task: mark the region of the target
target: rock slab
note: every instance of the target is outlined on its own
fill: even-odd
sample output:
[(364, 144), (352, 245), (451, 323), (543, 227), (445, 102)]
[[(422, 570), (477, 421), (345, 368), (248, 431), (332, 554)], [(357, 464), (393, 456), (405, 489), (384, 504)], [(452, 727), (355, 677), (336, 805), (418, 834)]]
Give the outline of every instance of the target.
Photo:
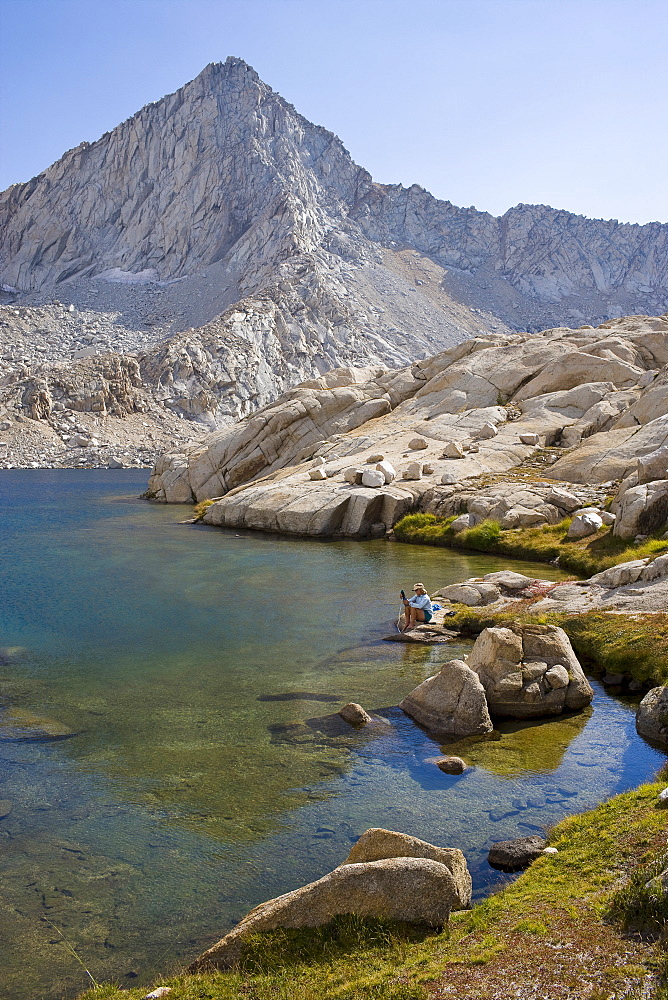
[(440, 927), (447, 922), (450, 912), (459, 906), (457, 887), (450, 871), (444, 864), (431, 859), (408, 857), (398, 857), (370, 862), (343, 865), (317, 881), (268, 901), (255, 908), (232, 930), (191, 964), (188, 972), (199, 972), (212, 968), (231, 968), (242, 958), (245, 940), (251, 935), (278, 928), (316, 927), (329, 923), (336, 915), (353, 914)]

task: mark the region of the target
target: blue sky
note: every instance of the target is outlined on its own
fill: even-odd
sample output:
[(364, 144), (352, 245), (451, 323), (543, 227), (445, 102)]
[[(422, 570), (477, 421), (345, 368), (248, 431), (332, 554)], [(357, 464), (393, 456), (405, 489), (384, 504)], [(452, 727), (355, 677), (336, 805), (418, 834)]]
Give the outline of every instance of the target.
[(668, 221), (668, 72), (668, 0), (0, 0), (0, 189), (33, 176), (84, 139), (91, 142), (148, 103), (182, 86), (208, 63), (239, 55), (306, 117), (336, 132), (354, 157), (380, 182), (420, 183), (438, 197), (500, 215), (516, 203), (544, 203), (585, 215), (633, 222)]

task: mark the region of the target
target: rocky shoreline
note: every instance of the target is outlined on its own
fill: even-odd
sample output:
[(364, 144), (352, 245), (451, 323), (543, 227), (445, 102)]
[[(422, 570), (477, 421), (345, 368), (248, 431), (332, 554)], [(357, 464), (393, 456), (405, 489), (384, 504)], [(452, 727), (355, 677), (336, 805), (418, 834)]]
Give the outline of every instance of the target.
[[(546, 596), (539, 610), (668, 610), (668, 586), (660, 553), (668, 548), (660, 539), (668, 527), (668, 317), (637, 316), (573, 330), (561, 327), (538, 334), (476, 338), (403, 370), (379, 372), (339, 369), (304, 383), (228, 429), (214, 432), (199, 445), (164, 453), (153, 468), (146, 497), (159, 502), (199, 502), (195, 516), (206, 525), (311, 537), (394, 538), (394, 527), (409, 515), (426, 515), (423, 530), (399, 536), (417, 542), (458, 538), (456, 547), (486, 549), (484, 532), (520, 540), (522, 530), (562, 530), (565, 544), (591, 539), (604, 573)], [(651, 559), (640, 549), (638, 561), (624, 556), (624, 546), (640, 546), (654, 538)], [(613, 562), (631, 563), (614, 573)], [(530, 543), (522, 557), (532, 558)]]
[[(392, 640), (432, 643), (449, 642), (459, 606), (499, 620), (482, 628), (467, 660), (451, 660), (404, 698), (400, 707), (420, 725), (449, 737), (483, 737), (493, 729), (493, 716), (534, 717), (584, 708), (594, 695), (566, 633), (549, 617), (574, 618), (598, 612), (609, 618), (627, 613), (663, 623), (668, 603), (668, 322), (637, 317), (603, 325), (603, 330), (549, 331), (526, 342), (504, 338), (468, 343), (397, 374), (383, 374), (365, 382), (356, 372), (338, 371), (301, 386), (231, 430), (215, 434), (203, 447), (161, 457), (152, 473), (148, 496), (163, 502), (200, 501), (198, 512), (204, 524), (304, 535), (393, 538), (393, 527), (409, 514), (422, 513), (442, 522), (451, 535), (494, 527), (494, 533), (563, 527), (566, 541), (609, 536), (623, 547), (656, 539), (654, 551), (637, 559), (620, 559), (584, 580), (555, 583), (504, 571), (443, 588), (434, 595), (446, 604), (445, 615)], [(322, 890), (318, 882), (260, 907), (191, 966), (191, 972), (238, 963), (244, 932), (311, 924), (290, 909), (291, 900)], [(637, 731), (667, 750), (666, 688), (662, 683), (646, 692), (637, 713)], [(607, 683), (643, 692), (661, 677), (658, 665), (655, 678), (607, 675)], [(375, 725), (363, 706), (351, 704), (341, 710), (352, 726)], [(434, 762), (453, 774), (466, 770), (466, 759), (445, 757)], [(390, 913), (385, 897), (377, 910), (350, 906), (359, 915)]]
[[(624, 510), (615, 532), (646, 534), (667, 520), (668, 434), (668, 317), (629, 317), (594, 328), (546, 330), (541, 334), (477, 338), (399, 371), (374, 372), (342, 368), (302, 384), (230, 428), (212, 433), (201, 445), (169, 451), (157, 459), (146, 496), (161, 502), (213, 501), (202, 518), (206, 524), (311, 536), (340, 537), (380, 537), (408, 513), (421, 512), (444, 516), (468, 512), (467, 526), (495, 517), (504, 529), (555, 524), (581, 507), (601, 509), (612, 497)], [(584, 535), (603, 525), (598, 513), (596, 519), (582, 522)]]
[[(151, 992), (132, 991), (133, 997), (187, 999), (195, 988), (218, 1000), (241, 1000), (250, 991), (268, 989), (278, 995), (289, 975), (289, 996), (297, 1000), (336, 996), (383, 997), (392, 1000), (432, 1000), (445, 996), (495, 997), (502, 1000), (568, 997), (589, 1000), (605, 995), (660, 1000), (664, 983), (665, 950), (659, 939), (664, 922), (666, 863), (662, 781), (617, 796), (588, 813), (569, 817), (550, 831), (547, 849), (539, 836), (496, 845), (494, 864), (516, 870), (518, 860), (529, 868), (516, 881), (471, 910), (453, 911), (443, 934), (434, 928), (368, 918), (335, 917), (322, 927), (282, 928), (246, 937), (244, 962), (222, 973), (213, 964), (238, 950), (244, 934), (311, 894), (320, 901), (329, 887), (355, 875), (351, 859), (318, 882), (259, 907), (213, 949), (195, 964), (195, 971), (171, 975)], [(416, 869), (449, 883), (447, 865), (436, 859), (444, 849), (391, 831), (369, 829), (359, 844), (380, 847), (389, 859), (369, 863), (383, 871)], [(393, 861), (397, 847), (408, 856)], [(109, 998), (124, 995), (113, 990)]]
[[(149, 998), (185, 996), (193, 975), (205, 978), (225, 971), (231, 993), (220, 979), (220, 997), (237, 996), (235, 975), (248, 982), (247, 963), (270, 934), (329, 934), (335, 936), (337, 921), (353, 918), (362, 922), (381, 919), (391, 925), (421, 927), (435, 936), (447, 924), (451, 929), (471, 904), (471, 878), (464, 856), (456, 848), (442, 847), (396, 831), (371, 828), (358, 839), (348, 857), (337, 868), (316, 881), (257, 906), (230, 931), (190, 964), (184, 975), (142, 996)], [(583, 709), (594, 695), (566, 634), (555, 625), (510, 620), (505, 626), (483, 628), (467, 658), (445, 662), (437, 673), (420, 684), (402, 700), (400, 708), (418, 724), (445, 738), (486, 738), (492, 732), (492, 717), (536, 718)], [(532, 836), (491, 844), (488, 864), (508, 873), (528, 868), (528, 885), (534, 886), (547, 876), (568, 887), (573, 878), (567, 872), (556, 876), (562, 866), (571, 864), (572, 843), (562, 832), (574, 821), (586, 826), (588, 815), (564, 821), (546, 838)], [(480, 606), (501, 612), (539, 598), (530, 608), (539, 608), (559, 588), (574, 585), (537, 580), (509, 570), (442, 588), (436, 595), (448, 605)], [(664, 726), (668, 686), (649, 690), (637, 710), (637, 729), (641, 735), (668, 751), (668, 727)], [(637, 881), (644, 870), (653, 872), (646, 853), (607, 892), (614, 905), (623, 908), (625, 886)], [(655, 812), (668, 802), (668, 790), (655, 785), (627, 794)], [(349, 704), (338, 713), (354, 728), (378, 724), (360, 705)], [(443, 772), (456, 775), (467, 771), (467, 761), (458, 757), (440, 757), (433, 761)], [(415, 629), (428, 642), (443, 641), (443, 612), (438, 621)], [(592, 918), (589, 914), (573, 932), (573, 943), (585, 951)], [(610, 815), (614, 800), (591, 813), (604, 827), (604, 837), (613, 833)], [(519, 891), (523, 902), (514, 919), (535, 912)], [(474, 926), (489, 909), (488, 902), (474, 909)], [(664, 854), (656, 847), (651, 866), (665, 864)], [(664, 870), (655, 880), (663, 894), (667, 876)], [(628, 565), (615, 567), (617, 579), (629, 574)], [(650, 989), (655, 982), (643, 972), (640, 977)], [(502, 904), (512, 889), (494, 898)], [(596, 961), (589, 969), (596, 979)], [(607, 820), (598, 819), (607, 810)], [(425, 999), (433, 993), (419, 993)]]

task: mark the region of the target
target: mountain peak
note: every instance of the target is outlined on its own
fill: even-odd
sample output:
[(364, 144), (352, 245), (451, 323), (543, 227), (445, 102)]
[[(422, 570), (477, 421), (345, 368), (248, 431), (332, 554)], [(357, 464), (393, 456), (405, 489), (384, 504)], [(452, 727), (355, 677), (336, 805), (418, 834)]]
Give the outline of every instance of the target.
[[(179, 90), (146, 107), (95, 142), (72, 150), (39, 176), (0, 195), (0, 282), (26, 294), (55, 289), (65, 281), (94, 278), (108, 272), (152, 274), (161, 282), (198, 274), (214, 263), (234, 274), (254, 274), (241, 285), (246, 290), (300, 254), (337, 254), (348, 260), (382, 260), (406, 250), (424, 255), (438, 268), (458, 271), (456, 294), (513, 325), (539, 329), (570, 314), (579, 319), (605, 318), (614, 302), (615, 315), (638, 311), (664, 312), (668, 279), (668, 226), (622, 227), (539, 206), (519, 205), (500, 219), (433, 198), (423, 187), (373, 184), (367, 171), (355, 164), (338, 137), (305, 119), (241, 58), (229, 55), (224, 62), (212, 62)], [(369, 306), (376, 318), (384, 315), (381, 304)], [(396, 265), (405, 273), (405, 259)]]
[[(190, 83), (200, 82), (214, 86), (218, 86), (222, 83), (233, 81), (238, 85), (255, 85), (259, 84), (266, 86), (253, 68), (241, 58), (234, 56), (228, 56), (224, 62), (210, 62), (203, 69)], [(191, 85), (186, 83), (186, 87)]]

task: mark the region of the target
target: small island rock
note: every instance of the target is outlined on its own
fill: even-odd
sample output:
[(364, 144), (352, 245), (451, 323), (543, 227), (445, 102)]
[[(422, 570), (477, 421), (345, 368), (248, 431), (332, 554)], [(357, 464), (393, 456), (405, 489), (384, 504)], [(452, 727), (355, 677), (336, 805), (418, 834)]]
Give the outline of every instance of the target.
[(547, 841), (537, 835), (494, 843), (490, 849), (488, 856), (488, 862), (493, 867), (508, 872), (514, 872), (527, 867), (542, 854), (547, 845)]
[(484, 688), (475, 672), (461, 660), (451, 660), (443, 665), (439, 673), (427, 679), (410, 692), (398, 707), (420, 724), (435, 733), (456, 736), (481, 735), (491, 732), (493, 728), (489, 714)]
[(483, 685), (491, 714), (519, 718), (538, 717), (586, 707), (593, 699), (593, 690), (587, 680), (565, 632), (556, 626), (537, 624), (522, 625), (511, 623), (507, 627), (485, 628), (477, 639), (468, 660), (468, 667), (477, 673)]
[(352, 702), (345, 705), (338, 713), (340, 717), (353, 726), (365, 726), (373, 721), (372, 717), (367, 713), (361, 705)]
[(456, 756), (445, 756), (435, 761), (440, 770), (446, 773), (456, 775), (462, 774), (467, 768), (465, 761), (461, 758)]

